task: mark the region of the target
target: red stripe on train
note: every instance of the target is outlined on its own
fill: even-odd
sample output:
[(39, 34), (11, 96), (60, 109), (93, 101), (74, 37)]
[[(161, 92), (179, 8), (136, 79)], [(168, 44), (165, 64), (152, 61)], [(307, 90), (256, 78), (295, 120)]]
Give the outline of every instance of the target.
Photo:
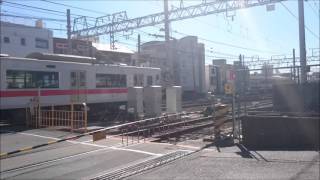
[[(89, 94), (114, 94), (127, 93), (127, 89), (125, 88), (119, 88), (115, 89), (97, 89), (77, 90), (41, 90), (40, 94), (42, 95), (40, 96), (53, 96), (62, 95)], [(15, 90), (13, 91), (0, 91), (0, 97), (17, 97), (34, 96), (38, 96), (38, 90), (31, 90), (19, 91)]]

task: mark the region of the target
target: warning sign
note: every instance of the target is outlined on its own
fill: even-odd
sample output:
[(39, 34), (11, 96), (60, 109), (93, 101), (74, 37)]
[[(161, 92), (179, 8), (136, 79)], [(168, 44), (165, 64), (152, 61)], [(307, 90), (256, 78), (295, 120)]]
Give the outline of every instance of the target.
[(234, 89), (232, 84), (230, 83), (226, 83), (224, 87), (225, 93), (226, 94), (232, 94)]

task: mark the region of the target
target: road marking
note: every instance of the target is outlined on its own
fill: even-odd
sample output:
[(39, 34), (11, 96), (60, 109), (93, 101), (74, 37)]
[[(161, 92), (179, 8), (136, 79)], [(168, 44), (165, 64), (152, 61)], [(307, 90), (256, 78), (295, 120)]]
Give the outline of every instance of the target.
[(16, 171), (19, 170), (23, 169), (30, 168), (46, 164), (52, 163), (54, 162), (63, 160), (68, 159), (79, 156), (84, 155), (90, 154), (96, 152), (109, 149), (111, 148), (101, 148), (103, 149), (99, 149), (85, 152), (74, 155), (69, 156), (56, 159), (50, 160), (45, 162), (41, 162), (36, 164), (34, 164), (24, 167), (19, 167), (14, 169), (2, 171), (1, 173), (6, 172)]
[[(88, 141), (80, 142), (78, 141), (69, 140), (66, 142), (69, 142), (75, 144), (79, 144), (91, 146), (103, 148), (109, 148), (109, 149), (125, 151), (133, 152), (145, 154), (157, 156), (164, 155), (162, 154), (155, 153), (139, 150), (129, 149), (125, 148), (121, 148), (114, 146), (109, 146), (99, 145), (97, 144), (87, 143)], [(51, 139), (56, 140), (61, 140), (58, 138), (52, 137), (39, 135), (30, 133), (17, 133), (20, 134), (32, 136), (43, 138)], [(89, 141), (90, 143), (91, 140)]]

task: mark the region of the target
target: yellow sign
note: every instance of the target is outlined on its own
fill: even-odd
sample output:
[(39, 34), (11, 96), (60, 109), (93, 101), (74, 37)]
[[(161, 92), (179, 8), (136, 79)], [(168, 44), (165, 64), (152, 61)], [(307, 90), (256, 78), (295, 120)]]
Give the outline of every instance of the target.
[(226, 94), (232, 94), (234, 89), (232, 84), (230, 83), (226, 83), (224, 87), (225, 93)]
[(102, 139), (106, 139), (106, 131), (99, 131), (94, 133), (93, 134), (93, 141), (97, 141)]

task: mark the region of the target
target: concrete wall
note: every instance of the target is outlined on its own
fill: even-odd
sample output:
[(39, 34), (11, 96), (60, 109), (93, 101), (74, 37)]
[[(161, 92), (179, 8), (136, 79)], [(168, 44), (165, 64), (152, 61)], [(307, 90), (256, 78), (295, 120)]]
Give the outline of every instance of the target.
[(320, 111), (319, 94), (320, 90), (320, 86), (319, 82), (314, 82), (316, 83), (308, 83), (302, 86), (303, 85), (293, 84), (273, 84), (273, 102), (274, 110), (279, 111), (285, 111), (289, 112), (296, 111), (300, 112), (305, 111), (314, 111), (318, 112)]
[[(52, 53), (53, 51), (53, 37), (52, 39), (53, 34), (50, 30), (43, 28), (39, 28), (35, 27), (16, 24), (4, 22), (1, 22), (1, 31), (0, 29), (1, 35), (1, 42), (0, 40), (1, 52), (3, 54), (9, 54), (10, 56), (23, 57), (33, 52), (39, 52)], [(42, 48), (36, 47), (36, 38), (38, 38), (44, 40), (48, 42), (48, 48)], [(5, 43), (4, 40), (5, 37), (9, 37), (10, 41), (9, 43)], [(25, 45), (21, 45), (21, 39), (25, 39)]]
[(243, 144), (247, 147), (251, 149), (284, 149), (288, 150), (293, 149), (305, 149), (312, 150), (319, 149), (319, 121), (320, 121), (318, 117), (295, 117), (273, 116), (246, 116), (242, 118), (242, 124)]

